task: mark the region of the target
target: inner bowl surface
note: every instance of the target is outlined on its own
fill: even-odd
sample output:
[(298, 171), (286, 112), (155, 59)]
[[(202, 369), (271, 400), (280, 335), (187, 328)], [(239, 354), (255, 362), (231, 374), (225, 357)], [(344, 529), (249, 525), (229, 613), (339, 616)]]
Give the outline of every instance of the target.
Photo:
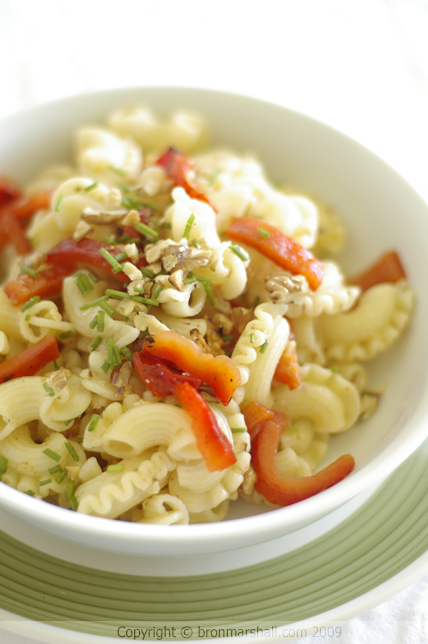
[(126, 105), (144, 104), (165, 115), (178, 108), (201, 113), (206, 117), (211, 129), (213, 145), (221, 144), (237, 151), (254, 153), (264, 165), (270, 180), (288, 185), (335, 210), (344, 221), (348, 238), (347, 251), (339, 260), (348, 273), (360, 271), (387, 250), (396, 249), (402, 258), (409, 280), (416, 293), (417, 306), (410, 328), (400, 342), (369, 367), (372, 384), (386, 383), (387, 387), (376, 414), (368, 421), (330, 439), (325, 464), (349, 451), (355, 457), (356, 467), (350, 476), (334, 487), (295, 505), (272, 511), (238, 503), (229, 519), (220, 523), (170, 527), (127, 523), (83, 515), (40, 502), (5, 485), (0, 485), (0, 507), (7, 512), (56, 536), (89, 546), (121, 553), (170, 556), (210, 553), (236, 549), (271, 540), (310, 524), (328, 514), (391, 472), (421, 444), (428, 433), (427, 361), (428, 341), (424, 323), (428, 316), (428, 297), (425, 285), (425, 264), (428, 253), (428, 207), (409, 185), (386, 164), (366, 149), (344, 135), (314, 120), (285, 108), (247, 97), (207, 90), (157, 87), (114, 90), (64, 99), (10, 117), (0, 122), (0, 173), (12, 176), (24, 183), (49, 164), (70, 160), (74, 132), (80, 125), (103, 122), (111, 110)]

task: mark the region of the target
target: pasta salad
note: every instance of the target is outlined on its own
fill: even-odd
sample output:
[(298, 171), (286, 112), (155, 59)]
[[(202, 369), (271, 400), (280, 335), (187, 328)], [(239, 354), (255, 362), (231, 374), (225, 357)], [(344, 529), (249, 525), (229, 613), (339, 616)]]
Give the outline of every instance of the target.
[(349, 453), (317, 472), (326, 452), (329, 435), (342, 432), (375, 413), (381, 391), (369, 388), (365, 365), (398, 339), (410, 320), (414, 297), (397, 253), (389, 252), (364, 273), (348, 279), (332, 256), (343, 249), (345, 233), (338, 215), (305, 196), (272, 185), (258, 160), (229, 150), (207, 148), (207, 126), (200, 116), (178, 112), (162, 122), (146, 107), (121, 108), (109, 117), (106, 126), (87, 126), (76, 132), (74, 165), (48, 167), (27, 188), (24, 194), (12, 179), (0, 179), (1, 244), (4, 279), (0, 292), (0, 481), (25, 493), (71, 510), (100, 517), (164, 525), (219, 521), (226, 517), (230, 502), (241, 497), (252, 503), (284, 506), (303, 500), (339, 482), (354, 469), (354, 459)]

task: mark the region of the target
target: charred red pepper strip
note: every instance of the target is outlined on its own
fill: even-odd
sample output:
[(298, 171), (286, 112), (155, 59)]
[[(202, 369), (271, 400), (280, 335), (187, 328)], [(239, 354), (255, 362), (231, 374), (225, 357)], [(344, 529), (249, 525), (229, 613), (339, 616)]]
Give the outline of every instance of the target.
[[(288, 419), (282, 414), (276, 412), (274, 418), (264, 422), (259, 432), (251, 447), (252, 463), (257, 476), (256, 489), (266, 500), (276, 505), (285, 506), (295, 503), (310, 497), (330, 487), (345, 478), (353, 470), (355, 463), (353, 457), (349, 454), (344, 455), (321, 471), (311, 477), (293, 478), (286, 478), (279, 475), (276, 469), (276, 457), (278, 445), (282, 432), (288, 424)], [(243, 410), (244, 418), (247, 410)]]
[(191, 183), (194, 172), (189, 159), (183, 154), (171, 147), (157, 160), (157, 164), (165, 168), (166, 172), (175, 185), (183, 187), (191, 198), (203, 201), (213, 207), (206, 196), (194, 188)]
[(189, 374), (184, 374), (174, 370), (166, 365), (164, 361), (150, 357), (143, 352), (133, 354), (132, 361), (139, 377), (143, 383), (150, 391), (154, 396), (164, 397), (169, 395), (173, 395), (175, 386), (181, 382), (187, 382), (197, 389), (201, 386), (201, 380), (193, 377)]
[(388, 252), (381, 257), (377, 262), (364, 272), (349, 281), (350, 283), (361, 287), (362, 291), (365, 291), (371, 287), (378, 284), (387, 282), (394, 283), (407, 278), (406, 274), (399, 257), (396, 252)]
[(24, 229), (21, 224), (10, 212), (7, 212), (0, 217), (0, 223), (2, 230), (3, 240), (7, 242), (13, 243), (17, 251), (21, 255), (29, 254), (32, 250), (32, 247), (25, 235)]
[(56, 339), (52, 335), (48, 335), (16, 356), (0, 364), (0, 384), (19, 377), (35, 375), (38, 371), (51, 362), (59, 358), (60, 353)]
[(0, 206), (14, 201), (20, 197), (21, 193), (20, 189), (16, 183), (12, 180), (6, 177), (0, 177)]
[(234, 220), (226, 233), (227, 237), (245, 244), (255, 249), (283, 269), (295, 274), (301, 274), (306, 278), (311, 289), (316, 290), (321, 284), (323, 277), (323, 264), (309, 252), (277, 228), (257, 219), (242, 217)]
[(293, 347), (285, 350), (281, 356), (275, 371), (274, 378), (278, 381), (288, 386), (290, 390), (298, 388), (301, 383), (300, 371), (295, 344)]
[(83, 238), (78, 241), (71, 238), (66, 238), (47, 254), (47, 263), (57, 266), (67, 266), (72, 267), (79, 263), (87, 264), (87, 265), (103, 269), (118, 280), (124, 283), (128, 283), (131, 279), (122, 271), (114, 275), (111, 265), (101, 256), (99, 252), (101, 248), (107, 249), (113, 256), (121, 252), (118, 248), (113, 248), (109, 245), (98, 241), (87, 238)]
[(72, 267), (55, 267), (39, 272), (38, 276), (34, 277), (24, 274), (9, 282), (5, 285), (4, 290), (14, 306), (22, 304), (35, 296), (46, 297), (51, 297), (61, 294), (63, 279), (69, 275), (72, 271)]
[(236, 457), (233, 451), (232, 445), (219, 426), (216, 418), (206, 402), (196, 390), (196, 389), (186, 382), (177, 384), (174, 390), (174, 394), (182, 406), (192, 416), (192, 427), (195, 433), (197, 445), (205, 461), (208, 471), (221, 471), (233, 465), (236, 461)]
[(250, 435), (251, 441), (254, 441), (263, 424), (274, 417), (275, 413), (262, 404), (256, 401), (252, 402), (245, 408), (244, 413), (247, 428)]
[(240, 372), (232, 360), (223, 354), (215, 357), (211, 354), (204, 354), (198, 346), (191, 340), (171, 331), (161, 331), (153, 337), (149, 336), (145, 338), (142, 347), (143, 351), (152, 357), (164, 359), (182, 371), (186, 372), (208, 384), (214, 389), (216, 395), (223, 404), (227, 405), (240, 382)]
[(10, 211), (16, 219), (25, 219), (30, 217), (37, 211), (50, 208), (51, 203), (52, 191), (43, 191), (31, 197), (13, 204)]

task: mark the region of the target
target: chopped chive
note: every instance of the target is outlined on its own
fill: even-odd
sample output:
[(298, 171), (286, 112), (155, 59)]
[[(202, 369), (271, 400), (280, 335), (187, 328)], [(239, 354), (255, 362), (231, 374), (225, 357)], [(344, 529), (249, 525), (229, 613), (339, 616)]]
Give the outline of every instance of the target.
[(107, 289), (105, 294), (109, 297), (116, 299), (130, 299), (130, 300), (142, 303), (146, 303), (149, 301), (148, 298), (146, 298), (138, 296), (133, 296), (125, 292), (113, 290), (114, 289)]
[(128, 347), (123, 347), (121, 350), (121, 354), (126, 358), (131, 361), (132, 361), (132, 353), (129, 349)]
[[(160, 302), (154, 299), (143, 297), (139, 297), (138, 301), (140, 301), (145, 304), (159, 306)], [(136, 292), (144, 292), (143, 290), (138, 287), (137, 287), (134, 289), (138, 291)], [(133, 297), (137, 297), (139, 296), (135, 296)]]
[(47, 448), (42, 452), (45, 454), (49, 457), (58, 462), (61, 460), (61, 456), (59, 454), (48, 448)]
[(142, 273), (142, 274), (150, 279), (151, 279), (154, 277), (154, 273), (145, 267), (140, 267), (140, 269), (139, 269)]
[(25, 266), (25, 265), (21, 267), (21, 274), (25, 273), (33, 277), (37, 277), (39, 276), (39, 272), (36, 270), (28, 266)]
[(95, 182), (86, 187), (82, 190), (85, 192), (89, 192), (93, 190), (98, 187), (98, 182)]
[(231, 428), (232, 433), (243, 433), (247, 431), (248, 430), (244, 427), (242, 428)]
[(114, 315), (116, 311), (105, 301), (103, 301), (99, 303), (99, 306), (107, 313), (111, 316), (113, 316)]
[(43, 383), (43, 387), (48, 394), (53, 397), (55, 394), (54, 390), (48, 386), (47, 382)]
[(40, 487), (41, 487), (48, 484), (52, 482), (52, 479), (50, 478), (43, 481), (40, 481), (39, 486)]
[(253, 302), (252, 307), (253, 308), (257, 307), (260, 302), (260, 297), (258, 296), (256, 296)]
[(105, 302), (105, 301), (107, 298), (108, 297), (104, 295), (104, 296), (97, 299), (91, 302), (85, 304), (78, 308), (81, 310), (86, 310), (94, 306), (100, 305), (101, 302)]
[(122, 252), (115, 256), (115, 259), (119, 262), (123, 261), (123, 260), (128, 258), (128, 257), (127, 253), (123, 251), (124, 252)]
[(76, 452), (75, 449), (71, 443), (67, 442), (65, 442), (65, 446), (69, 452), (75, 462), (79, 460), (79, 457)]
[(74, 422), (74, 419), (70, 419), (66, 421), (64, 421), (64, 424), (67, 426)]
[(98, 423), (100, 419), (100, 416), (97, 414), (93, 414), (87, 427), (87, 431), (90, 432), (91, 432), (95, 431)]
[(104, 331), (105, 315), (104, 309), (103, 311), (99, 311), (97, 316), (98, 320), (97, 325), (97, 331), (101, 333), (105, 332)]
[(60, 195), (58, 198), (57, 202), (55, 206), (55, 210), (56, 212), (60, 212), (64, 199), (64, 195)]
[(121, 169), (115, 166), (111, 165), (109, 165), (108, 168), (110, 170), (121, 176), (126, 176), (126, 172), (125, 172)]
[(31, 314), (27, 314), (25, 317), (25, 321), (29, 321), (31, 318)]
[(60, 334), (59, 337), (61, 339), (69, 339), (74, 337), (74, 332), (70, 331), (68, 331), (68, 332)]
[(232, 245), (229, 247), (232, 252), (236, 255), (243, 261), (249, 261), (250, 257), (249, 256), (243, 249), (237, 246)]
[(117, 366), (121, 365), (122, 363), (119, 350), (117, 346), (114, 346), (113, 349), (113, 353), (116, 365)]
[(194, 247), (198, 249), (200, 249), (200, 246), (197, 239), (195, 237), (192, 241), (193, 248)]
[(95, 275), (92, 273), (88, 273), (88, 277), (95, 283), (97, 283), (99, 282), (99, 278)]
[(187, 284), (195, 283), (197, 281), (195, 277), (193, 276), (188, 279), (184, 281), (184, 285), (189, 285)]
[(34, 296), (26, 303), (21, 307), (21, 311), (24, 311), (28, 309), (37, 303), (40, 302), (40, 296)]
[(108, 351), (108, 359), (109, 365), (113, 368), (118, 365), (121, 364), (121, 360), (119, 356), (119, 362), (117, 362), (117, 357), (114, 350), (116, 348), (114, 342), (113, 338), (109, 337), (106, 342)]
[(67, 470), (64, 468), (59, 475), (55, 480), (58, 484), (61, 484), (67, 476), (68, 474)]
[(30, 496), (35, 496), (35, 492), (32, 490), (28, 490), (24, 493)]
[(211, 186), (213, 185), (221, 172), (221, 169), (217, 169), (208, 179), (208, 185)]
[(125, 234), (118, 238), (117, 238), (116, 242), (119, 244), (126, 243), (130, 240), (130, 235), (126, 233)]
[(101, 367), (101, 369), (105, 372), (103, 373), (107, 373), (110, 368), (110, 365), (108, 361), (106, 360)]
[(54, 474), (61, 471), (62, 469), (63, 468), (59, 465), (57, 465), (53, 467), (49, 469), (48, 468), (48, 472), (53, 475)]
[(258, 233), (261, 237), (266, 239), (266, 238), (270, 237), (270, 232), (267, 231), (261, 228), (258, 228)]
[(100, 248), (99, 252), (104, 259), (111, 265), (113, 273), (116, 274), (122, 271), (122, 267), (112, 254), (111, 256), (111, 254), (104, 248)]
[(138, 244), (136, 243), (141, 243), (141, 237), (137, 237), (129, 239), (128, 243), (134, 243)]
[(138, 232), (144, 235), (145, 236), (149, 236), (157, 240), (159, 237), (158, 231), (140, 222), (136, 222), (133, 227)]
[(83, 438), (81, 437), (79, 437), (76, 439), (78, 443), (83, 443)]
[(172, 228), (172, 224), (169, 222), (164, 222), (160, 224), (159, 223), (159, 227), (163, 228), (170, 229)]
[(204, 283), (211, 284), (211, 279), (209, 278), (204, 277), (196, 275), (194, 276), (197, 281)]
[(156, 300), (163, 289), (164, 291), (164, 286), (160, 285), (152, 297)]
[(254, 343), (255, 338), (254, 337), (254, 333), (251, 333), (250, 336), (250, 343)]
[(209, 301), (214, 308), (215, 306), (215, 299), (213, 295), (211, 290), (210, 283), (206, 281), (204, 281), (203, 284)]
[(183, 233), (183, 237), (187, 239), (189, 238), (190, 232), (195, 220), (195, 216), (192, 212), (186, 223), (185, 228)]
[(71, 509), (74, 511), (78, 510), (77, 509), (77, 500), (75, 496), (72, 496), (70, 499)]
[(89, 280), (88, 276), (85, 274), (78, 274), (77, 278), (76, 279), (76, 283), (82, 295), (85, 296), (92, 290), (93, 290), (93, 287)]
[(227, 343), (233, 341), (234, 337), (233, 334), (222, 335), (222, 340)]
[(74, 494), (74, 481), (71, 479), (70, 478), (67, 485), (67, 489), (66, 494), (67, 499), (71, 499), (71, 498)]
[(109, 472), (119, 472), (123, 471), (124, 467), (124, 463), (118, 463), (116, 464), (112, 464), (107, 466), (106, 471)]
[(260, 353), (264, 354), (268, 346), (269, 342), (267, 341), (265, 341), (263, 345), (259, 348)]
[(334, 373), (340, 373), (340, 371), (338, 367), (333, 366), (333, 367), (330, 368), (330, 370)]
[(60, 368), (58, 363), (57, 360), (54, 360), (53, 363), (56, 370), (60, 370), (58, 369)]
[(98, 322), (98, 314), (97, 314), (90, 323), (89, 325), (91, 329), (94, 329)]
[(96, 350), (101, 343), (102, 342), (102, 338), (99, 336), (98, 336), (91, 345), (92, 351)]
[(299, 435), (299, 431), (298, 426), (296, 421), (292, 421), (290, 424), (290, 429), (294, 434)]
[(5, 473), (6, 473), (8, 464), (8, 460), (6, 457), (2, 456), (0, 456), (0, 481), (2, 477)]
[(130, 197), (126, 195), (122, 195), (122, 204), (125, 208), (137, 210), (141, 210), (143, 207), (143, 203)]
[(115, 237), (112, 235), (108, 236), (107, 236), (103, 239), (103, 243), (105, 243), (111, 245), (116, 245), (117, 241)]

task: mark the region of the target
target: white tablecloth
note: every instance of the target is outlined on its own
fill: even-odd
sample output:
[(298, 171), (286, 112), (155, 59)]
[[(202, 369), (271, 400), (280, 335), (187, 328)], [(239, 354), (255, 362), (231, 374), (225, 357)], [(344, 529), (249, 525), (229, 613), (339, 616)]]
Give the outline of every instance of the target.
[[(315, 117), (347, 133), (390, 163), (424, 196), (428, 199), (428, 0), (263, 0), (218, 0), (214, 3), (191, 0), (150, 0), (111, 2), (96, 0), (0, 0), (0, 53), (1, 87), (0, 116), (58, 97), (96, 89), (142, 85), (174, 85), (199, 86), (244, 93), (282, 104)], [(342, 644), (409, 644), (426, 642), (428, 615), (428, 576), (378, 607), (344, 624), (340, 637), (323, 638), (323, 642)], [(7, 632), (0, 627), (0, 641), (6, 644), (27, 644), (30, 640)], [(317, 644), (317, 640), (310, 636), (303, 642)]]

